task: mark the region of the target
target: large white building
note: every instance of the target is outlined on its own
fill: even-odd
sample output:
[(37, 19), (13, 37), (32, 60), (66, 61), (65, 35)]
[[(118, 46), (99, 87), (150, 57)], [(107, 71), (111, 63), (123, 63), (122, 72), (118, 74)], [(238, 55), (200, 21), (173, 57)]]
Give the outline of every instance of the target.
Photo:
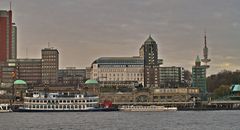
[(143, 58), (139, 57), (102, 57), (97, 59), (92, 63), (91, 70), (91, 79), (93, 79), (97, 80), (101, 82), (135, 82), (142, 83), (143, 85), (144, 79), (144, 69)]

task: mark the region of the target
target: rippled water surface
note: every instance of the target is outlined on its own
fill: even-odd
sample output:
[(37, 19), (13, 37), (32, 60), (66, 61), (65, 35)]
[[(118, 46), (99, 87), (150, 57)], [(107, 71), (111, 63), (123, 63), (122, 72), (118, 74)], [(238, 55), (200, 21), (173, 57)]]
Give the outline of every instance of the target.
[(198, 112), (190, 111), (178, 111), (176, 112), (113, 112), (94, 112), (60, 113), (62, 112), (56, 113), (0, 113), (0, 130), (72, 130), (124, 130), (240, 130), (240, 111), (196, 111)]

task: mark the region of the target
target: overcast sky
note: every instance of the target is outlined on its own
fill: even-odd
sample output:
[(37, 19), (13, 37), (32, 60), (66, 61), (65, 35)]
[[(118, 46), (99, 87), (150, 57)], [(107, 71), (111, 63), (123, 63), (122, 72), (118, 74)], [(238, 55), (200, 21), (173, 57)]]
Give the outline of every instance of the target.
[[(52, 47), (59, 49), (60, 55), (60, 68), (75, 66), (79, 68), (84, 68), (90, 65), (96, 58), (106, 56), (136, 56), (140, 47), (147, 38), (150, 33), (158, 44), (159, 58), (164, 59), (164, 66), (181, 66), (190, 71), (198, 54), (202, 59), (202, 51), (204, 39), (204, 30), (207, 30), (207, 39), (209, 50), (209, 56), (212, 60), (209, 72), (211, 74), (216, 73), (224, 69), (228, 69), (233, 70), (240, 69), (240, 0), (12, 0), (13, 17), (18, 27), (18, 58), (40, 58), (40, 50), (48, 46), (48, 41)], [(0, 0), (0, 9), (9, 9), (9, 0)], [(28, 55), (25, 53), (28, 49)]]

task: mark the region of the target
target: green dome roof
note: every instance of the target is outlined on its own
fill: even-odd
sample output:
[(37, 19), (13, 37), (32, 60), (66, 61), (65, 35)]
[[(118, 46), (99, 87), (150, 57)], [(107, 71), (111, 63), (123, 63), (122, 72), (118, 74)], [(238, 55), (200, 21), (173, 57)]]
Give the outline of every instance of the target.
[(14, 85), (26, 85), (27, 83), (25, 81), (21, 80), (15, 80), (14, 83)]
[(240, 85), (233, 85), (231, 89), (233, 93), (234, 92), (240, 92)]
[(84, 83), (87, 84), (97, 84), (99, 83), (95, 80), (89, 79), (91, 80), (88, 80)]

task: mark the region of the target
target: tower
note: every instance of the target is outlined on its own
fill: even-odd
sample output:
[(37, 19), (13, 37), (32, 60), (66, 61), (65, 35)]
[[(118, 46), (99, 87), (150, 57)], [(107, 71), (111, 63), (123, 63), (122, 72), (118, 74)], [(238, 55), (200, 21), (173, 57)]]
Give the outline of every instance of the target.
[(11, 59), (17, 59), (17, 27), (15, 23), (13, 23), (12, 26), (12, 39), (11, 54)]
[(42, 83), (45, 84), (56, 84), (58, 80), (59, 61), (59, 53), (57, 49), (49, 48), (44, 48), (44, 50), (43, 48), (41, 52), (42, 54)]
[(192, 77), (193, 83), (192, 81), (192, 86), (195, 87), (199, 88), (201, 96), (201, 97), (204, 101), (206, 98), (207, 91), (206, 82), (206, 69), (207, 69), (205, 65), (201, 65), (201, 61), (198, 55), (195, 61), (195, 66), (192, 67)]
[(158, 50), (156, 42), (152, 39), (151, 34), (146, 41), (144, 43), (140, 49), (140, 57), (143, 57), (144, 59), (144, 87), (152, 88), (153, 87), (159, 87), (160, 85), (159, 64), (158, 55)]
[(10, 10), (8, 11), (4, 10), (0, 10), (0, 62), (3, 63), (1, 62), (6, 62), (7, 59), (11, 59), (12, 55), (11, 57), (12, 40), (12, 11)]
[(208, 59), (208, 53), (207, 40), (206, 32), (205, 31), (204, 38), (204, 42), (203, 55), (204, 58), (201, 60), (204, 64), (205, 67), (207, 68), (211, 67), (207, 64), (212, 60), (210, 59)]

